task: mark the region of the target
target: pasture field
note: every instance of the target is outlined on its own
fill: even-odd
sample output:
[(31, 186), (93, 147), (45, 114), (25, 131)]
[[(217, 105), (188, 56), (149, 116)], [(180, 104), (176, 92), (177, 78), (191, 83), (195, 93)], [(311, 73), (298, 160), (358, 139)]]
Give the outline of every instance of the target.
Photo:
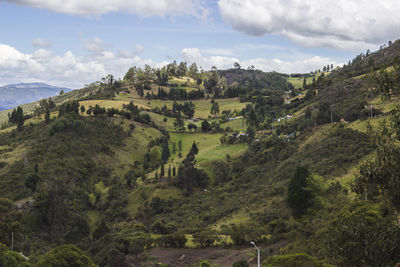
[[(304, 78), (302, 77), (286, 77), (287, 81), (292, 84), (295, 88), (296, 89), (302, 88), (303, 86), (303, 82)], [(313, 79), (312, 75), (311, 77), (307, 77), (306, 80), (307, 85), (311, 84), (313, 80)], [(315, 75), (315, 79), (319, 79), (317, 78), (322, 74), (320, 73), (319, 73)], [(325, 77), (326, 76), (331, 74), (331, 72), (324, 72)]]
[[(298, 89), (303, 87), (303, 82), (304, 78), (302, 77), (288, 77), (287, 80), (290, 83), (296, 88), (294, 89)], [(307, 77), (306, 80), (307, 84), (311, 84), (313, 79), (312, 77)]]
[[(228, 110), (235, 111), (233, 110), (241, 111), (249, 103), (245, 102), (241, 103), (238, 98), (232, 98), (228, 99), (219, 99), (215, 101), (218, 102), (221, 114), (223, 110)], [(193, 100), (192, 102), (195, 106), (195, 112), (194, 117), (197, 118), (207, 119), (210, 115), (211, 107), (212, 103), (210, 101), (212, 100)], [(156, 100), (136, 99), (133, 104), (138, 104), (149, 107), (154, 108), (156, 107), (161, 108), (165, 105), (171, 110), (174, 101), (170, 100)], [(177, 101), (178, 103), (182, 104), (186, 101)]]
[[(93, 106), (98, 105), (107, 109), (108, 108), (115, 108), (119, 110), (121, 110), (123, 109), (123, 105), (128, 105), (130, 101), (124, 101), (106, 100), (88, 100), (84, 101), (80, 101), (79, 104), (85, 106), (86, 111), (90, 106), (95, 107)], [(147, 106), (136, 103), (134, 104), (142, 108), (148, 108)]]
[(230, 127), (232, 130), (237, 131), (245, 131), (247, 129), (247, 125), (245, 119), (242, 117), (236, 119), (235, 120), (226, 122), (221, 124), (221, 127), (224, 128)]
[[(142, 162), (147, 151), (147, 146), (150, 141), (155, 139), (161, 137), (161, 133), (156, 129), (140, 123), (135, 122), (135, 128), (132, 133), (132, 135), (124, 140), (124, 146), (118, 148), (114, 150), (119, 161), (119, 166), (121, 171), (126, 171), (130, 169), (133, 165), (135, 161)], [(121, 121), (125, 129), (128, 129), (130, 123), (125, 120), (116, 120), (116, 122)]]
[[(179, 140), (182, 141), (182, 155), (184, 158), (190, 150), (193, 142), (196, 142), (199, 152), (196, 156), (196, 162), (201, 166), (205, 164), (208, 161), (220, 159), (225, 159), (227, 154), (231, 156), (237, 156), (245, 150), (247, 146), (246, 144), (235, 144), (237, 145), (221, 144), (220, 139), (224, 134), (193, 133), (170, 133), (170, 143), (175, 142), (178, 149), (178, 144)], [(178, 164), (184, 159), (177, 157), (178, 153), (177, 151), (176, 155), (171, 155), (170, 162)], [(170, 149), (172, 152), (172, 145), (170, 145)]]

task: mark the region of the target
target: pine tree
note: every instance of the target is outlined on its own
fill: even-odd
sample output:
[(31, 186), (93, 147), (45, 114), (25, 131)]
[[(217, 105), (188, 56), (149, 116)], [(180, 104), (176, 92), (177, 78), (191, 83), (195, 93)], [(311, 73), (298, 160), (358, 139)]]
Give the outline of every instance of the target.
[(194, 153), (195, 155), (198, 154), (198, 150), (199, 151), (197, 146), (195, 142), (195, 140), (193, 143), (190, 151)]
[(180, 139), (178, 142), (178, 151), (181, 152), (182, 152), (182, 142)]
[(315, 196), (313, 189), (313, 182), (311, 174), (307, 167), (298, 166), (294, 174), (291, 178), (289, 182), (287, 196), (287, 202), (288, 206), (292, 211), (293, 217), (298, 218), (305, 214), (308, 208), (310, 208), (313, 204), (313, 200)]
[(163, 177), (164, 177), (165, 173), (165, 168), (163, 163), (160, 168), (160, 178)]
[(174, 178), (176, 175), (176, 168), (177, 167), (173, 166), (173, 170), (172, 170)]
[(171, 165), (169, 165), (168, 172), (168, 178), (170, 181), (171, 177)]
[(50, 121), (50, 110), (49, 106), (46, 106), (45, 111), (45, 122), (47, 125)]
[(159, 171), (156, 171), (154, 179), (157, 180), (159, 179), (158, 172)]

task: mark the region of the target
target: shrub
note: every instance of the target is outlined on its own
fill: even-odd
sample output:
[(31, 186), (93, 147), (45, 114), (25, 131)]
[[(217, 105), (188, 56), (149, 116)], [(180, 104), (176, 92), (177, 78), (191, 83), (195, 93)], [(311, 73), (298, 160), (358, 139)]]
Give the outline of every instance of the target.
[(96, 267), (92, 260), (82, 251), (74, 245), (62, 245), (55, 248), (45, 254), (40, 260), (37, 267), (67, 267), (71, 266), (80, 267)]
[(249, 263), (245, 260), (244, 259), (240, 260), (234, 263), (233, 266), (234, 267), (249, 267)]
[(166, 247), (177, 248), (184, 248), (186, 244), (187, 240), (185, 236), (182, 234), (172, 234), (168, 235), (161, 237), (157, 240), (159, 245)]
[(310, 256), (311, 255), (303, 254), (300, 253), (298, 254), (279, 255), (270, 257), (264, 261), (265, 267), (323, 267), (327, 265), (325, 265), (316, 259)]

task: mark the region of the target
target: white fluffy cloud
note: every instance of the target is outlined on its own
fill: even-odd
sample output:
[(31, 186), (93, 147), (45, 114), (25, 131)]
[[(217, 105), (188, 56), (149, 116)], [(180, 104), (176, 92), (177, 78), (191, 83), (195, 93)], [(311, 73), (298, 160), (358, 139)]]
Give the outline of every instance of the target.
[(254, 65), (258, 69), (265, 71), (275, 71), (283, 73), (304, 73), (318, 69), (328, 64), (334, 64), (336, 67), (339, 63), (332, 59), (318, 56), (300, 55), (295, 55), (296, 59), (290, 60), (286, 60), (262, 58), (257, 58), (245, 60), (240, 60), (234, 57), (222, 56), (204, 56), (199, 48), (184, 48), (181, 53), (184, 60), (190, 63), (194, 62), (206, 69), (210, 69), (213, 65), (219, 69), (223, 69), (232, 68), (234, 62), (238, 62), (243, 68)]
[(143, 59), (137, 56), (131, 57), (118, 57), (109, 51), (103, 51), (81, 58), (74, 55), (71, 51), (67, 51), (64, 55), (54, 55), (50, 50), (40, 49), (31, 54), (26, 54), (8, 45), (0, 44), (0, 81), (4, 84), (20, 82), (31, 82), (36, 81), (49, 83), (53, 85), (64, 86), (72, 88), (79, 88), (84, 85), (100, 79), (110, 73), (117, 77), (122, 77), (129, 68), (134, 65), (139, 66), (143, 66), (147, 64), (154, 66), (158, 66), (165, 63), (156, 63), (149, 59)]
[(376, 45), (397, 37), (400, 24), (398, 13), (400, 9), (400, 1), (394, 0), (327, 0), (323, 1), (315, 0), (219, 0), (218, 4), (222, 18), (235, 29), (246, 34), (257, 36), (271, 33), (284, 35), (296, 42), (310, 46), (320, 46), (336, 48), (357, 50), (376, 47)]
[(144, 17), (149, 16), (167, 16), (190, 15), (200, 17), (208, 16), (208, 9), (197, 0), (117, 0), (78, 0), (80, 1), (72, 0), (0, 0), (1, 1), (8, 2), (16, 4), (48, 9), (62, 13), (84, 15), (99, 15), (111, 12), (128, 12), (137, 14)]
[(32, 45), (36, 47), (46, 48), (51, 47), (52, 44), (48, 41), (44, 39), (38, 37), (33, 40), (32, 41)]

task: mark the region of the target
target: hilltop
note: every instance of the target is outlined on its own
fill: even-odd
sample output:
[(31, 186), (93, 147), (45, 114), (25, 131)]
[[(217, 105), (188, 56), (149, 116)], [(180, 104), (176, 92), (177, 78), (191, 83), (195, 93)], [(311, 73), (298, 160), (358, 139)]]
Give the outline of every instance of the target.
[[(160, 69), (131, 67), (122, 79), (116, 79), (111, 75), (78, 90), (22, 107), (24, 116), (17, 110), (0, 132), (0, 224), (0, 242), (10, 246), (9, 232), (14, 231), (14, 248), (36, 261), (51, 257), (46, 252), (60, 244), (74, 244), (100, 266), (138, 266), (143, 263), (152, 266), (163, 263), (199, 266), (203, 260), (228, 266), (241, 259), (254, 263), (255, 251), (249, 248), (249, 241), (255, 241), (262, 249), (265, 266), (284, 266), (284, 261), (294, 261), (300, 266), (354, 266), (361, 261), (367, 266), (377, 266), (383, 255), (387, 266), (399, 260), (398, 234), (396, 190), (389, 190), (372, 177), (388, 176), (385, 169), (397, 176), (398, 170), (384, 159), (398, 156), (395, 141), (391, 139), (396, 131), (395, 119), (397, 99), (389, 95), (398, 93), (398, 65), (394, 58), (400, 54), (399, 41), (372, 53), (361, 54), (344, 66), (326, 71), (291, 76), (282, 74), (240, 69), (199, 71), (196, 64), (172, 63)], [(380, 86), (381, 79), (395, 85), (389, 93)], [(382, 246), (366, 242), (379, 239)], [(399, 184), (393, 180), (394, 189)]]

